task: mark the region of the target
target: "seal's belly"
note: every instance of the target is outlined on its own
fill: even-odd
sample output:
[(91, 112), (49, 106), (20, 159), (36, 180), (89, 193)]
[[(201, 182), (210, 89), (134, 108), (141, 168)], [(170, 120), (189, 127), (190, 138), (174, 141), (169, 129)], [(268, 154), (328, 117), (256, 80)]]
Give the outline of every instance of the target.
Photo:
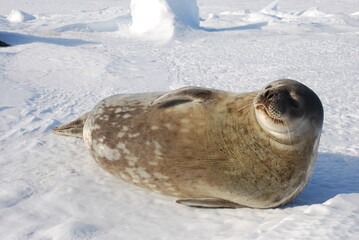
[(105, 99), (96, 106), (86, 121), (84, 129), (84, 140), (92, 155), (100, 166), (114, 175), (124, 180), (146, 188), (166, 194), (181, 197), (194, 196), (203, 197), (208, 195), (209, 188), (207, 178), (212, 167), (208, 164), (211, 158), (216, 158), (215, 154), (211, 152), (211, 147), (206, 137), (208, 129), (205, 123), (206, 118), (204, 106), (196, 105), (182, 105), (160, 110), (153, 110), (149, 104), (161, 94), (143, 94), (139, 95), (118, 95)]

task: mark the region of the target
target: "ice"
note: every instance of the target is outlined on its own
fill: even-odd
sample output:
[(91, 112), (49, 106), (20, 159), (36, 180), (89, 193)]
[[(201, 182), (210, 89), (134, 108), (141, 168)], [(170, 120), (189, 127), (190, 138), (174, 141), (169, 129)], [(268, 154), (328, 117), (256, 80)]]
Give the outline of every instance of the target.
[(277, 1), (274, 1), (267, 6), (261, 10), (261, 12), (266, 13), (274, 13), (278, 11), (278, 6), (279, 0), (275, 0)]
[(151, 39), (156, 39), (166, 41), (172, 38), (175, 33), (176, 28), (186, 26), (197, 28), (199, 27), (199, 13), (197, 5), (197, 0), (131, 0), (131, 9), (132, 21), (131, 30), (135, 33), (144, 35)]
[(186, 26), (189, 26), (193, 28), (198, 28), (199, 26), (199, 10), (197, 4), (197, 0), (167, 0), (167, 3), (174, 15), (175, 24), (182, 24)]
[(316, 17), (314, 18), (329, 17), (333, 15), (322, 13), (324, 12), (319, 11), (318, 7), (315, 7), (311, 8), (300, 13), (298, 15), (305, 17)]

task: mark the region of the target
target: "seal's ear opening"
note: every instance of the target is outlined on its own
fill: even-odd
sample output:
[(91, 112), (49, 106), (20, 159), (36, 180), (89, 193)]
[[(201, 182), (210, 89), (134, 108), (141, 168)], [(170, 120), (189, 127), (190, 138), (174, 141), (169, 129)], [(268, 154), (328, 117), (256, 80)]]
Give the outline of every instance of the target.
[(156, 106), (159, 108), (166, 108), (175, 106), (191, 102), (201, 103), (206, 101), (211, 98), (211, 97), (213, 93), (211, 89), (195, 87), (185, 87), (165, 94), (159, 97), (153, 101), (150, 105), (151, 106)]

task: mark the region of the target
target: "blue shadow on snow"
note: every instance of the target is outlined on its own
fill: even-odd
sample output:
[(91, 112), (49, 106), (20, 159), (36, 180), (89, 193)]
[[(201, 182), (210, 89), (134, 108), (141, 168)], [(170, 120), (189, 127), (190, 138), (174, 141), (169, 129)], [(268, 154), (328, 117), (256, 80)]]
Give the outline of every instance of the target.
[(268, 25), (268, 22), (259, 22), (261, 23), (250, 24), (242, 26), (229, 27), (225, 28), (213, 28), (203, 27), (199, 27), (200, 30), (203, 30), (209, 32), (215, 32), (232, 31), (238, 31), (247, 30), (260, 29), (265, 26)]
[(283, 207), (288, 207), (302, 205), (320, 204), (323, 203), (339, 194), (359, 193), (359, 157), (339, 154), (323, 153), (319, 153), (314, 172), (308, 184), (301, 194), (291, 202)]
[(41, 37), (32, 35), (28, 35), (16, 33), (4, 32), (0, 32), (0, 37), (1, 41), (3, 41), (13, 46), (27, 44), (36, 42), (40, 42), (59, 45), (72, 47), (70, 46), (77, 46), (87, 44), (93, 44), (96, 42), (91, 42), (78, 39), (57, 38), (47, 37)]

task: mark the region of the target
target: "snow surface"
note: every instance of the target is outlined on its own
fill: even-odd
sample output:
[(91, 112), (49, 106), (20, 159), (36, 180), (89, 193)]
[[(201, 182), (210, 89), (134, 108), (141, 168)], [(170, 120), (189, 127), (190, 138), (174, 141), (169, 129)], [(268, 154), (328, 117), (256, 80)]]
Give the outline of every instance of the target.
[[(359, 233), (359, 26), (359, 4), (357, 0), (300, 0), (288, 0), (273, 4), (269, 1), (197, 0), (201, 20), (199, 29), (189, 28), (180, 30), (165, 44), (148, 40), (131, 32), (130, 0), (54, 0), (50, 2), (45, 0), (3, 1), (0, 11), (0, 40), (13, 45), (0, 50), (0, 239), (235, 239), (358, 239)], [(269, 82), (280, 78), (290, 78), (298, 80), (309, 86), (321, 97), (325, 110), (325, 120), (316, 168), (307, 188), (291, 203), (281, 208), (264, 210), (254, 209), (210, 209), (190, 208), (174, 203), (174, 198), (156, 194), (116, 179), (99, 168), (89, 154), (80, 140), (50, 134), (49, 129), (73, 119), (92, 108), (99, 100), (112, 94), (169, 90), (189, 85), (217, 88), (232, 91), (256, 91)], [(37, 17), (33, 20), (18, 23), (8, 22), (7, 17), (13, 8)]]

